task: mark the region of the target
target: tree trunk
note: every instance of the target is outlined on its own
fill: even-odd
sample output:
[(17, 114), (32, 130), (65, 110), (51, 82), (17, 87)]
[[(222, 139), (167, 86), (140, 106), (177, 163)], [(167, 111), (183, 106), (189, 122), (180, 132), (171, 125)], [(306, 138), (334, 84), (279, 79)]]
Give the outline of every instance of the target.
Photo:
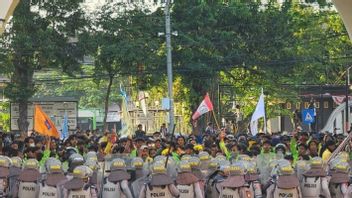
[(109, 82), (107, 91), (105, 101), (105, 113), (103, 123), (104, 124), (103, 131), (104, 132), (108, 130), (108, 126), (106, 120), (107, 122), (107, 118), (109, 103), (109, 97), (111, 92), (111, 88), (113, 81), (113, 77), (115, 76), (109, 76)]
[(28, 128), (29, 124), (27, 120), (28, 111), (28, 107), (27, 100), (22, 100), (18, 102), (19, 108), (19, 119), (17, 121), (19, 129), (20, 132), (25, 134), (26, 135), (28, 131)]
[(18, 62), (15, 69), (14, 75), (12, 79), (12, 81), (17, 89), (13, 94), (16, 94), (12, 97), (14, 98), (14, 102), (18, 103), (19, 107), (19, 118), (17, 121), (17, 125), (18, 123), (19, 130), (22, 134), (27, 135), (28, 130), (32, 130), (28, 128), (29, 124), (27, 120), (28, 114), (28, 100), (34, 93), (33, 76), (34, 72), (22, 63)]

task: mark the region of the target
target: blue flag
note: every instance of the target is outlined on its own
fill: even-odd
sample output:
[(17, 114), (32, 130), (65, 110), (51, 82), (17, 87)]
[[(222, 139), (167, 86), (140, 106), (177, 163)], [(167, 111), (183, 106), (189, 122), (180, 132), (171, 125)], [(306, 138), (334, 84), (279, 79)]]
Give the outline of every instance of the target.
[(303, 123), (308, 125), (314, 123), (315, 121), (315, 109), (309, 108), (311, 109), (304, 109), (302, 112), (302, 119)]
[(62, 125), (61, 138), (61, 140), (66, 140), (64, 139), (68, 138), (68, 117), (66, 111), (65, 113)]

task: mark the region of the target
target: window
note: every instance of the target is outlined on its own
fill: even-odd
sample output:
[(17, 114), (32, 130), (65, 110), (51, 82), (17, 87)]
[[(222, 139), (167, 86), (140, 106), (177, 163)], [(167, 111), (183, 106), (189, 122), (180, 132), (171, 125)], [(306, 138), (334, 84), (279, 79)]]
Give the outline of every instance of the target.
[(292, 108), (292, 104), (289, 102), (287, 102), (286, 105), (286, 109), (291, 109)]
[(329, 107), (329, 102), (328, 101), (324, 101), (324, 109), (330, 108)]
[(301, 109), (301, 103), (299, 102), (296, 103), (296, 108), (297, 110)]
[(320, 102), (315, 102), (315, 108), (320, 108)]
[(304, 108), (307, 109), (309, 108), (309, 102), (304, 102)]

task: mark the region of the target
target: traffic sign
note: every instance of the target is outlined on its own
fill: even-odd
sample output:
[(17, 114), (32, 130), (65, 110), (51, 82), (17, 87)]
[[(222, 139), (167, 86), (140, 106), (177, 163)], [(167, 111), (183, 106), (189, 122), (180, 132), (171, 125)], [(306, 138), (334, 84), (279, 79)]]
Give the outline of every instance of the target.
[(304, 109), (302, 112), (302, 117), (303, 123), (308, 125), (314, 123), (315, 121), (315, 114), (314, 109)]

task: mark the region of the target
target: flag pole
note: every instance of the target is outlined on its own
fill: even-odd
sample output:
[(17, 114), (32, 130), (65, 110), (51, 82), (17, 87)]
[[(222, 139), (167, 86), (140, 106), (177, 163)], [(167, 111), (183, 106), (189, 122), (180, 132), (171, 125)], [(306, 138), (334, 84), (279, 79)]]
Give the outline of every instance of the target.
[[(264, 101), (264, 132), (266, 135), (267, 131), (267, 125), (266, 114), (266, 110), (265, 106), (266, 108), (265, 101), (265, 100)], [(264, 99), (265, 99), (265, 96), (263, 91), (263, 87), (261, 90), (261, 94), (262, 94)]]
[(218, 129), (219, 131), (220, 129), (215, 113), (214, 110), (212, 110), (212, 114), (213, 116)]

